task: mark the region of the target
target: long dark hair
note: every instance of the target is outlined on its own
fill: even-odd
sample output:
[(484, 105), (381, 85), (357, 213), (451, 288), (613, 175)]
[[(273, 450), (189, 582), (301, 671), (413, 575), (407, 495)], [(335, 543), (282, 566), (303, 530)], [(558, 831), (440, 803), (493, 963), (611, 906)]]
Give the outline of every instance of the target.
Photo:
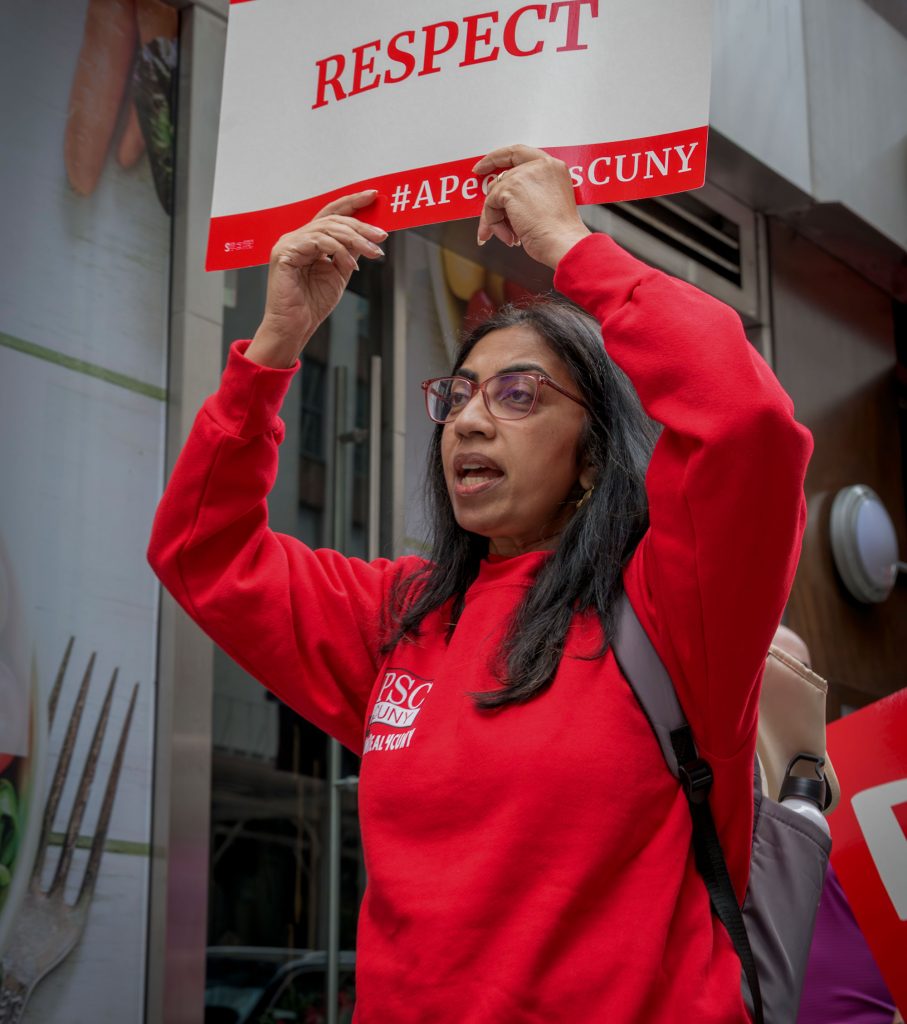
[[(595, 490), (563, 530), (557, 548), (546, 561), (512, 617), (493, 670), (504, 686), (473, 696), (479, 706), (490, 709), (527, 701), (549, 687), (559, 666), (573, 614), (593, 609), (602, 625), (602, 645), (593, 657), (604, 654), (613, 635), (616, 603), (622, 592), (622, 569), (648, 525), (644, 477), (656, 435), (655, 425), (645, 416), (631, 383), (604, 352), (599, 324), (579, 307), (560, 299), (543, 299), (528, 305), (503, 307), (496, 315), (470, 332), (461, 344), (452, 372), (456, 374), (476, 344), (490, 332), (516, 326), (530, 326), (565, 364), (589, 408), (577, 455), (587, 457), (595, 471)], [(447, 491), (441, 456), (442, 426), (438, 425), (430, 442), (426, 482), (431, 552), (427, 563), (412, 573), (399, 577), (391, 587), (386, 612), (390, 625), (384, 650), (389, 651), (406, 636), (416, 637), (427, 614), (451, 601), (449, 639), (463, 609), (466, 594), (488, 552), (488, 539), (459, 527)]]

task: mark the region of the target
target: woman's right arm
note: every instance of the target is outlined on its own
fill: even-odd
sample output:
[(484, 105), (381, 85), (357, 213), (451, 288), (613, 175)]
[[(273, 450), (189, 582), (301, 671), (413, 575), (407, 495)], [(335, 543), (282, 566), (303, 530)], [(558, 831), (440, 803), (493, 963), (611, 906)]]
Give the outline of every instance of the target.
[(393, 568), (390, 562), (365, 563), (330, 551), (311, 551), (298, 541), (269, 530), (266, 498), (277, 476), (278, 446), (285, 432), (278, 413), (304, 344), (338, 301), (355, 266), (355, 256), (378, 256), (376, 241), (385, 234), (347, 215), (374, 198), (367, 193), (339, 201), (303, 229), (281, 239), (272, 254), (265, 316), (253, 342), (233, 345), (219, 390), (203, 404), (156, 513), (148, 559), (165, 586), (188, 613), (229, 655), (295, 710), (354, 750), (360, 749), (365, 708), (378, 665), (381, 608)]
[(305, 226), (280, 238), (271, 251), (265, 308), (262, 321), (245, 355), (251, 361), (271, 368), (288, 368), (294, 366), (301, 352), (318, 327), (336, 307), (361, 257), (373, 259), (384, 255), (378, 244), (388, 236), (383, 229), (358, 221), (352, 214), (372, 203), (376, 196), (376, 189), (345, 196), (326, 206)]

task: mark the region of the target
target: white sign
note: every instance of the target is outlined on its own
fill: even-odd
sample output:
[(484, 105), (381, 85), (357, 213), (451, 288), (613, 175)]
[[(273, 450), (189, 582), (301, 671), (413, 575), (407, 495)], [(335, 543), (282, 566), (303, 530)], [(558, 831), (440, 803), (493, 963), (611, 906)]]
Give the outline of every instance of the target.
[(478, 215), (490, 177), (477, 178), (470, 169), (488, 150), (516, 142), (543, 148), (570, 165), (578, 201), (587, 204), (640, 198), (697, 188), (704, 182), (709, 100), (711, 0), (561, 0), (528, 4), (520, 0), (402, 0), (390, 4), (361, 0), (231, 0), (207, 268), (213, 270), (264, 263), (278, 236), (306, 222), (321, 206), (340, 195), (365, 188), (378, 188), (379, 198), (363, 217), (391, 230)]

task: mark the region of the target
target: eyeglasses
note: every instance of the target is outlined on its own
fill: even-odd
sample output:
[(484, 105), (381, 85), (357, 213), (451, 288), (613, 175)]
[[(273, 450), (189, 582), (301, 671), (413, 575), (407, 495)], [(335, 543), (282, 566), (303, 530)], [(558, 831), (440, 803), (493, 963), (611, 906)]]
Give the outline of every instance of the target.
[(477, 392), (481, 392), (488, 412), (495, 418), (503, 420), (518, 420), (529, 416), (535, 408), (542, 388), (548, 386), (587, 409), (587, 403), (571, 393), (549, 378), (540, 373), (518, 373), (506, 372), (493, 375), (479, 384), (464, 376), (455, 376), (435, 378), (422, 382), (428, 415), (435, 423), (444, 424), (450, 422), (464, 409)]

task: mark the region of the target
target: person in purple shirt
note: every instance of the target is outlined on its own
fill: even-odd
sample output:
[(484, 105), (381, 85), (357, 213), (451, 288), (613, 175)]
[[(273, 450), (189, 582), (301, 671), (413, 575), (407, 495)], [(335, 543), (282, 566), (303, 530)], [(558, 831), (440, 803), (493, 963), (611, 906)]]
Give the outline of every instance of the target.
[[(851, 909), (837, 875), (829, 863), (826, 875), (802, 992), (797, 1024), (904, 1024)], [(773, 642), (806, 665), (811, 666), (810, 652), (804, 641), (792, 631), (781, 625)]]
[(858, 926), (836, 874), (830, 864), (826, 876), (805, 978), (797, 1024), (889, 1024), (899, 1020), (893, 1000), (869, 948)]

